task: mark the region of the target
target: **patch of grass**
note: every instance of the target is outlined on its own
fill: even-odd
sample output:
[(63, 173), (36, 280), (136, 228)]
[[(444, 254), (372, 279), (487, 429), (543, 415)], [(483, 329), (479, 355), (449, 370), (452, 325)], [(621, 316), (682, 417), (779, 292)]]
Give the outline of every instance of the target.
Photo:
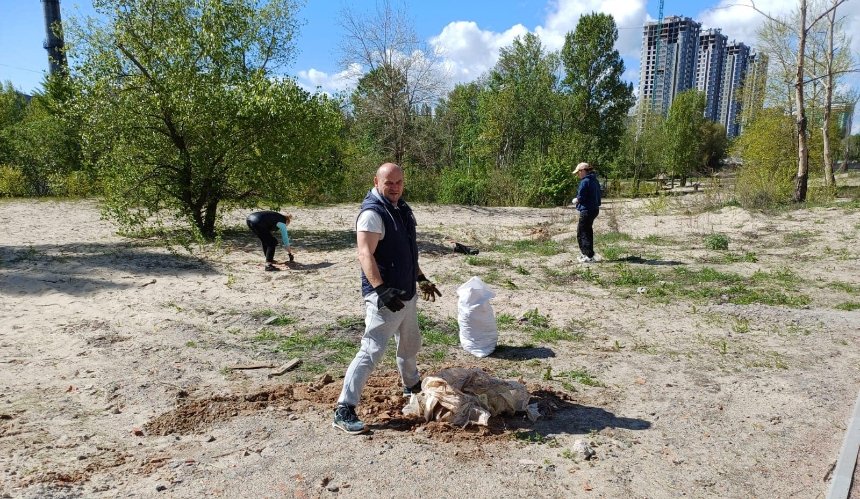
[(531, 336), (535, 341), (543, 343), (556, 343), (559, 341), (573, 341), (581, 338), (581, 335), (579, 336), (575, 334), (556, 327), (542, 327), (538, 328), (533, 328), (531, 332)]
[(641, 241), (645, 243), (650, 245), (661, 246), (670, 246), (676, 244), (676, 242), (670, 238), (654, 234), (651, 234), (641, 239)]
[(732, 331), (736, 333), (742, 334), (749, 333), (750, 329), (749, 320), (744, 318), (738, 318), (732, 327)]
[(500, 259), (487, 256), (467, 255), (465, 258), (465, 262), (469, 265), (483, 267), (508, 267), (512, 264), (509, 259)]
[(434, 345), (455, 346), (459, 344), (459, 326), (452, 327), (451, 321), (441, 323), (434, 320), (419, 310), (418, 315), (418, 325), (425, 345)]
[(734, 253), (726, 253), (722, 259), (723, 263), (729, 264), (742, 262), (751, 263), (756, 263), (758, 260), (757, 255), (753, 252), (746, 252), (742, 254)]
[(271, 309), (261, 309), (253, 310), (250, 314), (252, 318), (259, 320), (260, 319), (264, 319), (276, 315), (276, 313)]
[(543, 256), (551, 256), (564, 252), (560, 243), (551, 239), (542, 239), (538, 240), (530, 239), (512, 241), (497, 243), (493, 248), (494, 251), (507, 254), (516, 254), (531, 253)]
[(796, 294), (790, 295), (776, 289), (761, 289), (749, 288), (741, 283), (730, 287), (726, 292), (729, 298), (729, 302), (734, 304), (745, 305), (754, 303), (758, 303), (777, 306), (787, 306), (797, 308), (810, 304), (811, 300), (808, 296), (801, 294)]
[(600, 252), (605, 260), (615, 260), (628, 252), (627, 249), (620, 246), (615, 245), (603, 246), (605, 247), (600, 248)]
[(231, 273), (227, 275), (226, 285), (228, 288), (232, 288), (235, 285), (236, 281), (236, 277)]
[(185, 344), (185, 346), (191, 348), (195, 348), (198, 346), (197, 342), (193, 341), (187, 341)]
[(788, 365), (783, 356), (777, 352), (767, 352), (762, 356), (753, 361), (748, 364), (751, 367), (762, 367), (776, 369), (788, 369)]
[(631, 241), (633, 238), (629, 234), (621, 232), (609, 232), (605, 233), (601, 233), (595, 234), (595, 244), (603, 244), (608, 245), (613, 244), (624, 241)]
[(432, 362), (440, 363), (445, 361), (449, 353), (444, 349), (433, 349), (428, 352), (425, 352), (425, 356), (426, 354)]
[(559, 378), (565, 378), (587, 386), (598, 387), (606, 386), (603, 383), (595, 379), (585, 368), (561, 372), (556, 376)]
[(632, 267), (626, 264), (618, 264), (615, 268), (618, 274), (612, 284), (619, 286), (640, 286), (652, 284), (658, 280), (657, 274), (649, 269), (638, 267)]
[(541, 444), (548, 443), (554, 439), (545, 436), (533, 430), (518, 430), (512, 433), (512, 438), (515, 440), (528, 443)]
[(786, 285), (799, 284), (801, 281), (800, 277), (789, 268), (782, 268), (770, 272), (756, 271), (751, 277), (751, 281), (771, 281)]
[(836, 309), (848, 311), (852, 311), (860, 309), (860, 303), (851, 301), (847, 301), (849, 302), (844, 302), (839, 304), (835, 306)]
[(729, 243), (729, 239), (726, 235), (719, 233), (713, 233), (706, 236), (704, 242), (705, 248), (712, 250), (728, 250)]
[(845, 282), (836, 281), (828, 283), (828, 287), (837, 290), (842, 291), (846, 293), (852, 294), (856, 294), (860, 293), (860, 286)]
[(279, 315), (269, 324), (275, 326), (285, 326), (294, 324), (299, 321), (294, 318), (287, 315)]
[(523, 317), (528, 325), (537, 328), (547, 328), (550, 324), (548, 316), (545, 316), (540, 313), (538, 308), (537, 308), (526, 311), (523, 315)]
[(253, 338), (252, 336), (252, 341), (259, 342), (270, 342), (279, 340), (282, 336), (279, 333), (268, 328), (262, 328)]
[(786, 244), (792, 246), (800, 244), (805, 244), (817, 238), (818, 232), (816, 231), (806, 231), (802, 230), (788, 233), (783, 236), (783, 239)]
[(521, 265), (517, 265), (515, 269), (514, 268), (515, 272), (521, 275), (531, 275), (531, 272), (527, 269), (525, 268)]
[(330, 362), (345, 364), (349, 362), (355, 354), (357, 347), (354, 342), (339, 338), (323, 333), (317, 333), (306, 331), (298, 331), (293, 334), (282, 338), (278, 345), (277, 350), (286, 354), (291, 357), (310, 357)]
[(514, 327), (517, 323), (517, 319), (513, 315), (506, 313), (500, 313), (496, 315), (496, 322), (499, 329)]
[(541, 267), (549, 282), (556, 285), (569, 285), (577, 282), (584, 281), (600, 285), (601, 276), (590, 267), (586, 266), (584, 267), (574, 267), (567, 270), (561, 270), (545, 267)]

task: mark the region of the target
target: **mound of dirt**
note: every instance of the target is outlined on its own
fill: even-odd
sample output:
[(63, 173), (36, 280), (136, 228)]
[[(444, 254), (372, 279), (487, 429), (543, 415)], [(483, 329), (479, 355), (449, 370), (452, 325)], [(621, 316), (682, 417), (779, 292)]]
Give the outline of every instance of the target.
[[(201, 434), (209, 430), (213, 423), (252, 414), (272, 406), (296, 412), (334, 408), (342, 386), (327, 374), (312, 382), (306, 383), (275, 385), (250, 393), (227, 395), (218, 395), (190, 400), (181, 400), (176, 408), (153, 419), (144, 425), (145, 432), (154, 435), (187, 434)], [(512, 432), (530, 426), (529, 420), (523, 415), (491, 417), (488, 426), (468, 426), (463, 428), (446, 423), (432, 421), (428, 423), (419, 418), (405, 415), (401, 412), (409, 399), (402, 395), (399, 375), (395, 370), (372, 375), (364, 390), (358, 413), (371, 429), (383, 429), (423, 433), (427, 437), (446, 442), (491, 438), (506, 439)], [(555, 412), (569, 404), (570, 395), (532, 384), (528, 388), (531, 395), (530, 403), (537, 403), (542, 417), (551, 418)]]

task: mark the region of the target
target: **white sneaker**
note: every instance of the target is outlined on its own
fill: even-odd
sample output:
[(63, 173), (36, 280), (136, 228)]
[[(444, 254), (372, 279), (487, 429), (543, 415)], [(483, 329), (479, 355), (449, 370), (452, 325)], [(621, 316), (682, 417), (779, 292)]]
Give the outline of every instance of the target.
[(577, 259), (579, 263), (589, 263), (594, 262), (594, 259), (591, 258), (586, 256), (587, 255), (580, 255)]
[(603, 259), (601, 255), (595, 253), (591, 260), (594, 262), (599, 262)]

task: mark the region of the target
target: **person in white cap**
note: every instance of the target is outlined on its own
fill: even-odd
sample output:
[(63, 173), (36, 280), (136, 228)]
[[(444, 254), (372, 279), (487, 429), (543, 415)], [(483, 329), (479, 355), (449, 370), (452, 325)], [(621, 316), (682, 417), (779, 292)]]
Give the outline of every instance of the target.
[(572, 201), (579, 213), (577, 229), (577, 239), (581, 254), (578, 258), (579, 263), (589, 263), (595, 261), (595, 254), (593, 246), (593, 222), (599, 214), (599, 208), (601, 204), (601, 189), (597, 177), (589, 163), (581, 162), (576, 166), (574, 173), (579, 177), (579, 184), (577, 195)]

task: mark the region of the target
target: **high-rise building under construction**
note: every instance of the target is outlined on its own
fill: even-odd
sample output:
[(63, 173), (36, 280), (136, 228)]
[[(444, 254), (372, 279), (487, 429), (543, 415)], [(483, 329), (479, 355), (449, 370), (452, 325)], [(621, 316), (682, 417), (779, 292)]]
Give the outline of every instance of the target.
[(659, 22), (650, 22), (645, 24), (640, 73), (639, 95), (640, 109), (647, 109), (665, 115), (676, 95), (681, 92), (693, 88), (695, 81), (695, 73), (699, 34), (702, 25), (688, 17), (670, 16)]
[[(649, 22), (644, 25), (638, 103), (639, 113), (647, 110), (666, 116), (673, 100), (680, 92), (694, 88), (704, 93), (706, 101), (704, 115), (708, 119), (724, 124), (728, 137), (739, 135), (743, 116), (752, 116), (761, 105), (760, 94), (742, 91), (749, 66), (757, 58), (744, 43), (730, 42), (720, 29), (701, 30), (701, 24), (688, 17), (672, 16), (656, 22)], [(765, 78), (766, 58), (759, 57), (755, 70), (756, 78)], [(742, 100), (751, 98), (755, 99), (748, 102)]]

